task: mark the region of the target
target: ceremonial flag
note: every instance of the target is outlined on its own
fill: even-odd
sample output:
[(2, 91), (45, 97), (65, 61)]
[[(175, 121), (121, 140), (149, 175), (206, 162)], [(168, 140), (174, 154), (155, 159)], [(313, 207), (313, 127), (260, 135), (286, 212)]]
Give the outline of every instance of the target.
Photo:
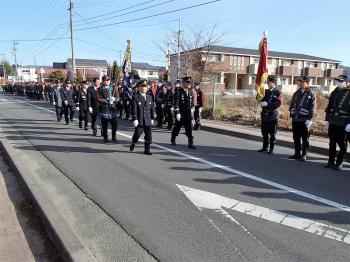
[(123, 91), (126, 90), (132, 89), (132, 81), (131, 77), (132, 77), (131, 58), (131, 47), (130, 40), (127, 40), (128, 44), (127, 49), (124, 56), (123, 71), (123, 80), (122, 89)]
[(263, 38), (260, 43), (259, 47), (260, 57), (259, 65), (256, 79), (255, 88), (255, 89), (257, 93), (257, 100), (260, 101), (264, 98), (265, 94), (265, 84), (267, 80), (268, 76), (268, 56), (267, 37), (267, 33), (265, 30)]
[(44, 68), (41, 68), (40, 73), (40, 84), (45, 84), (44, 74), (45, 72)]

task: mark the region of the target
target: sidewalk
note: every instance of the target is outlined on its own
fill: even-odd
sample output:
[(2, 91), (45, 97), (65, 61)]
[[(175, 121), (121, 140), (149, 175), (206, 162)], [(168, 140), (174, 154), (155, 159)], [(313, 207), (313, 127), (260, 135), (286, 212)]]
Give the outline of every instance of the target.
[[(202, 121), (202, 130), (228, 135), (251, 140), (262, 141), (262, 137), (260, 127), (255, 127), (251, 126), (225, 122), (221, 121), (216, 121), (204, 119)], [(320, 137), (311, 135), (310, 140), (310, 151), (314, 153), (323, 154), (328, 154), (328, 145), (329, 143), (327, 138)], [(277, 145), (294, 148), (293, 138), (291, 132), (283, 131), (278, 131), (277, 136)]]
[(46, 236), (44, 231), (33, 211), (30, 203), (23, 194), (16, 176), (11, 170), (4, 160), (0, 150), (0, 262), (7, 262), (34, 261), (62, 261), (58, 256), (56, 257), (53, 247)]

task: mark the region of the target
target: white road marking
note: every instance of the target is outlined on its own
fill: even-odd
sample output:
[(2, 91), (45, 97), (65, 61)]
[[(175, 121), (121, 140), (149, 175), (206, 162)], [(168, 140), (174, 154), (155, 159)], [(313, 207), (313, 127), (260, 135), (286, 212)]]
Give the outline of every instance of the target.
[[(179, 155), (191, 160), (211, 166), (215, 168), (223, 170), (227, 172), (253, 180), (270, 186), (282, 190), (286, 191), (293, 194), (307, 198), (320, 203), (340, 209), (347, 212), (350, 212), (350, 207), (346, 205), (335, 202), (306, 192), (293, 188), (262, 178), (255, 176), (251, 174), (222, 165), (182, 152), (153, 143), (152, 146), (162, 150), (167, 151), (176, 155)], [(55, 113), (55, 111), (45, 108), (17, 99), (11, 98), (11, 99), (27, 105), (41, 109), (48, 112)], [(131, 139), (132, 137), (124, 133), (118, 132), (119, 135), (127, 138)]]
[(235, 211), (261, 219), (276, 223), (306, 232), (348, 244), (350, 244), (350, 231), (310, 220), (274, 210), (248, 203), (238, 201), (238, 200), (228, 198), (212, 193), (180, 185), (177, 185), (178, 187), (195, 206), (200, 210), (207, 209), (212, 210), (232, 220), (231, 216), (222, 207)]

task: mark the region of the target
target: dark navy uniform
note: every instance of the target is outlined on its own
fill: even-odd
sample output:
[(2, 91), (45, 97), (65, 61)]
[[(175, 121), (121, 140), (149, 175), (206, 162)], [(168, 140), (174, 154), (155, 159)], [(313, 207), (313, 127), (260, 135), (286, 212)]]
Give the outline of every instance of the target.
[[(132, 119), (135, 123), (136, 119), (138, 123), (137, 127), (135, 124), (135, 130), (132, 139), (132, 143), (130, 147), (130, 151), (133, 151), (135, 145), (138, 141), (143, 132), (145, 135), (144, 139), (145, 141), (144, 146), (144, 150), (145, 154), (151, 155), (150, 150), (150, 146), (152, 142), (152, 130), (151, 130), (153, 122), (154, 116), (154, 105), (152, 97), (148, 94), (143, 94), (138, 91), (133, 95), (132, 105), (131, 110), (132, 108)], [(142, 86), (146, 86), (148, 81), (142, 80), (137, 84), (137, 87)]]
[(267, 150), (270, 144), (270, 148), (269, 150), (270, 154), (273, 153), (276, 137), (278, 127), (279, 113), (278, 109), (281, 105), (281, 93), (278, 89), (274, 88), (272, 89), (268, 89), (265, 91), (265, 95), (261, 102), (265, 102), (268, 104), (262, 108), (261, 115), (261, 128), (263, 139), (263, 147), (260, 151), (262, 152)]
[(157, 125), (160, 129), (163, 126), (164, 116), (165, 98), (165, 95), (166, 91), (164, 85), (165, 84), (159, 84), (156, 95), (156, 107), (157, 121)]
[(63, 108), (65, 117), (65, 121), (68, 126), (69, 123), (69, 119), (72, 123), (73, 122), (75, 106), (74, 96), (74, 92), (71, 88), (67, 89), (65, 85), (64, 87), (60, 89), (60, 97), (62, 101)]
[(174, 109), (174, 92), (172, 87), (169, 87), (165, 95), (165, 111), (164, 109), (165, 115), (165, 120), (167, 123), (167, 127), (169, 130), (173, 128), (172, 127), (174, 122), (174, 115), (173, 117)]
[[(290, 112), (290, 116), (292, 119), (292, 123), (293, 137), (295, 149), (295, 154), (290, 158), (296, 159), (300, 159), (305, 158), (308, 152), (309, 144), (309, 130), (306, 125), (307, 121), (312, 121), (314, 113), (315, 103), (315, 95), (309, 90), (304, 90), (300, 89), (295, 92), (292, 98), (289, 110)], [(303, 143), (301, 147), (301, 138)]]
[[(193, 145), (192, 126), (192, 113), (194, 109), (196, 102), (196, 92), (192, 89), (178, 88), (174, 96), (174, 112), (176, 120), (175, 125), (172, 131), (171, 140), (172, 145), (176, 145), (175, 141), (182, 127), (185, 127), (186, 136), (188, 137), (188, 144), (189, 148), (196, 149)], [(192, 82), (192, 78), (186, 77), (182, 80), (188, 84)], [(180, 121), (179, 119), (180, 116)]]
[(85, 130), (88, 130), (88, 126), (89, 114), (88, 108), (87, 94), (88, 90), (83, 88), (81, 88), (81, 89), (77, 91), (77, 99), (79, 110), (79, 127), (82, 128), (82, 123), (84, 120), (84, 126)]
[(117, 116), (117, 107), (116, 109), (117, 100), (114, 95), (113, 90), (111, 86), (101, 86), (97, 91), (98, 112), (98, 116), (99, 116), (101, 120), (102, 130), (103, 137), (105, 142), (108, 142), (108, 123), (112, 124), (111, 125), (112, 131), (112, 141), (113, 141), (117, 142), (116, 135), (118, 125)]
[(55, 107), (56, 113), (57, 121), (60, 122), (64, 113), (63, 109), (62, 108), (63, 105), (62, 104), (63, 100), (62, 102), (60, 88), (58, 85), (54, 88), (53, 93), (53, 102)]
[[(199, 89), (196, 89), (197, 99), (197, 103), (195, 107), (194, 116), (194, 122), (195, 122), (194, 126), (194, 130), (199, 130), (201, 126), (202, 113), (202, 109), (205, 105), (206, 99), (205, 92), (201, 88), (197, 88)], [(198, 85), (199, 87), (199, 83), (195, 83)]]
[(91, 118), (91, 126), (93, 133), (94, 136), (96, 136), (97, 132), (96, 123), (98, 112), (98, 105), (96, 95), (99, 87), (93, 85), (88, 88), (87, 97), (88, 108), (90, 108), (92, 109)]
[[(331, 94), (329, 99), (329, 103), (326, 109), (326, 120), (329, 124), (328, 131), (329, 141), (329, 155), (328, 164), (324, 167), (333, 168), (338, 170), (342, 168), (342, 165), (347, 148), (346, 137), (347, 139), (347, 133), (345, 129), (350, 122), (350, 88), (345, 88), (337, 87)], [(339, 146), (340, 150), (336, 158), (336, 148), (337, 144)], [(342, 80), (343, 83), (346, 79), (341, 76), (337, 78), (338, 81)], [(337, 157), (336, 163), (335, 165), (335, 160)]]

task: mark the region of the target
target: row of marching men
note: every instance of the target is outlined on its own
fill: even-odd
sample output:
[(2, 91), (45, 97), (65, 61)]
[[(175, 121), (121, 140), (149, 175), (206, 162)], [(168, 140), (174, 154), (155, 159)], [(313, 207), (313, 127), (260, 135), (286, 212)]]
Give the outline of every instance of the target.
[[(61, 121), (64, 115), (65, 125), (74, 121), (74, 112), (79, 110), (79, 127), (88, 130), (88, 123), (90, 118), (93, 135), (97, 136), (97, 121), (99, 121), (101, 129), (101, 135), (106, 143), (110, 142), (108, 135), (108, 127), (111, 127), (112, 142), (117, 143), (116, 133), (118, 128), (118, 116), (121, 118), (124, 112), (126, 120), (131, 120), (135, 130), (130, 147), (130, 151), (132, 152), (141, 135), (145, 134), (144, 154), (151, 155), (150, 148), (152, 141), (152, 127), (156, 118), (157, 126), (162, 127), (166, 122), (168, 129), (172, 129), (170, 141), (172, 145), (176, 147), (176, 139), (182, 127), (184, 127), (188, 138), (188, 148), (195, 149), (192, 129), (199, 130), (201, 125), (201, 121), (202, 109), (205, 104), (205, 94), (198, 83), (193, 84), (192, 77), (185, 77), (177, 81), (174, 86), (169, 82), (160, 83), (153, 89), (146, 79), (139, 80), (133, 88), (124, 90), (117, 86), (112, 86), (108, 76), (102, 76), (102, 84), (99, 78), (95, 78), (91, 86), (87, 81), (82, 81), (78, 90), (73, 90), (71, 81), (66, 81), (62, 86), (57, 83), (53, 90), (53, 104), (56, 110), (57, 121)], [(131, 119), (128, 118), (130, 113)]]
[[(324, 127), (328, 129), (329, 145), (329, 157), (325, 168), (330, 168), (336, 170), (341, 170), (344, 159), (347, 149), (347, 145), (350, 135), (350, 82), (346, 75), (341, 75), (336, 78), (337, 88), (330, 94), (328, 106), (325, 111), (325, 123)], [(307, 76), (298, 79), (299, 88), (293, 95), (289, 108), (290, 116), (292, 120), (292, 127), (295, 153), (288, 158), (294, 160), (306, 161), (309, 148), (309, 144), (310, 130), (312, 126), (316, 102), (316, 98), (309, 85), (311, 79)], [(276, 88), (276, 78), (270, 75), (267, 80), (268, 89), (265, 91), (265, 95), (261, 101), (261, 127), (263, 139), (263, 147), (257, 152), (267, 152), (273, 155), (279, 118), (279, 108), (281, 104), (282, 93)], [(336, 151), (338, 145), (340, 149), (338, 155)]]

